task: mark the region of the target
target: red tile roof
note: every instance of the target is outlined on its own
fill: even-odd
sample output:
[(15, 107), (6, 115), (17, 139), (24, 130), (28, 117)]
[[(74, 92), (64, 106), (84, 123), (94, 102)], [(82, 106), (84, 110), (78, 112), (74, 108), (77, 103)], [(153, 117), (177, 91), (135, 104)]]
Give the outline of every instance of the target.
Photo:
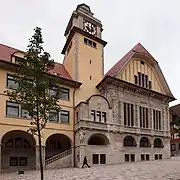
[(7, 61), (11, 61), (11, 55), (12, 55), (19, 50), (16, 49), (2, 44), (0, 44), (0, 60)]
[[(14, 48), (1, 44), (0, 45), (0, 61), (4, 61), (11, 62), (11, 56), (16, 52), (21, 50), (19, 50)], [(55, 74), (59, 76), (67, 79), (72, 80), (72, 78), (64, 66), (65, 65), (55, 62), (55, 66), (53, 70), (50, 71), (50, 73)]]
[(147, 55), (152, 57), (152, 55), (139, 43), (133, 47), (129, 52), (116, 63), (105, 75), (106, 77), (106, 75), (111, 76), (115, 75), (125, 64), (129, 59), (130, 58), (134, 55), (135, 52), (138, 52), (143, 53)]

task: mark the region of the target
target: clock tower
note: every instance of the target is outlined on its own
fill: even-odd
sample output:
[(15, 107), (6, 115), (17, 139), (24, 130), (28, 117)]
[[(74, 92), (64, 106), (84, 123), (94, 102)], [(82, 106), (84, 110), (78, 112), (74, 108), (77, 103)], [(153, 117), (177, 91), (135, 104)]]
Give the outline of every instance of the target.
[(63, 63), (66, 68), (74, 80), (82, 83), (82, 86), (78, 89), (76, 93), (78, 101), (76, 101), (76, 104), (87, 99), (92, 95), (98, 93), (96, 86), (102, 79), (104, 74), (104, 48), (107, 43), (102, 40), (102, 30), (103, 32), (101, 21), (94, 17), (89, 6), (85, 4), (80, 4), (72, 14), (68, 24), (65, 31), (66, 42), (61, 53), (65, 55)]

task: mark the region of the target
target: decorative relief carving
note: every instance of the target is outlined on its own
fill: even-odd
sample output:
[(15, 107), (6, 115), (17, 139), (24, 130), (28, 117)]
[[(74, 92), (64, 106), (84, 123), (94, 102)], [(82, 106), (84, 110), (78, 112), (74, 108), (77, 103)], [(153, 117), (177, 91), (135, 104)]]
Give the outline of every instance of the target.
[(149, 108), (149, 118), (150, 128), (154, 129), (153, 128), (153, 119), (152, 110), (153, 112), (152, 108)]
[(136, 127), (139, 127), (139, 103), (136, 102), (135, 107), (135, 123)]
[(97, 103), (97, 109), (99, 110), (101, 108), (101, 104), (99, 103)]
[(80, 142), (80, 144), (85, 143), (85, 134), (86, 136), (85, 131), (84, 132), (83, 130), (79, 132)]

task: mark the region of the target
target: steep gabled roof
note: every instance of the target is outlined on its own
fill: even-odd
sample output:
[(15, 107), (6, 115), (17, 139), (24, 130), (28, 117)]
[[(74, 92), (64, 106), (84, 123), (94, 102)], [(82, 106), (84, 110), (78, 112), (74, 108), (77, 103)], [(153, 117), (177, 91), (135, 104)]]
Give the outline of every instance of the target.
[(123, 57), (104, 75), (107, 76), (105, 75), (111, 76), (115, 75), (125, 64), (135, 53), (142, 53), (147, 55), (148, 56), (149, 56), (154, 59), (150, 53), (139, 43), (137, 44)]
[[(13, 48), (3, 44), (0, 44), (0, 61), (4, 61), (11, 62), (12, 64), (11, 57), (12, 55), (17, 52), (23, 52), (23, 51)], [(66, 79), (72, 80), (72, 78), (64, 66), (65, 65), (55, 62), (55, 66), (53, 70), (50, 71), (51, 74), (56, 74), (58, 76), (62, 77)]]
[(122, 58), (104, 75), (104, 79), (107, 76), (115, 77), (118, 73), (122, 71), (126, 65), (131, 60), (133, 56), (138, 55), (142, 55), (148, 57), (153, 63), (154, 64), (153, 67), (155, 71), (158, 75), (166, 94), (167, 95), (174, 98), (173, 94), (172, 94), (164, 76), (160, 67), (158, 63), (150, 53), (139, 43), (136, 45)]

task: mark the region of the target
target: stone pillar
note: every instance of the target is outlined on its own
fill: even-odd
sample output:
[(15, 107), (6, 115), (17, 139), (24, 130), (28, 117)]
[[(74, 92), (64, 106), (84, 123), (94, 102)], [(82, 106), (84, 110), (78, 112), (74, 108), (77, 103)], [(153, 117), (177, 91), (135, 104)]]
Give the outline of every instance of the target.
[(2, 152), (1, 154), (2, 150), (1, 152), (2, 144), (0, 142), (0, 175), (2, 171), (2, 163), (1, 165), (2, 161)]
[(135, 109), (135, 125), (136, 127), (140, 127), (140, 123), (139, 110), (139, 102), (140, 101), (136, 100)]
[(36, 170), (39, 170), (39, 146), (36, 145), (36, 154), (35, 152), (36, 156)]
[(43, 166), (45, 170), (45, 162), (46, 150), (46, 146), (42, 146), (42, 156)]
[(72, 154), (71, 159), (71, 163), (72, 167), (75, 167), (74, 160), (75, 155), (74, 150), (74, 146), (71, 146)]
[[(39, 170), (40, 166), (40, 159), (39, 146), (36, 146), (36, 170)], [(42, 146), (42, 155), (43, 167), (45, 167), (45, 150), (46, 146)]]

